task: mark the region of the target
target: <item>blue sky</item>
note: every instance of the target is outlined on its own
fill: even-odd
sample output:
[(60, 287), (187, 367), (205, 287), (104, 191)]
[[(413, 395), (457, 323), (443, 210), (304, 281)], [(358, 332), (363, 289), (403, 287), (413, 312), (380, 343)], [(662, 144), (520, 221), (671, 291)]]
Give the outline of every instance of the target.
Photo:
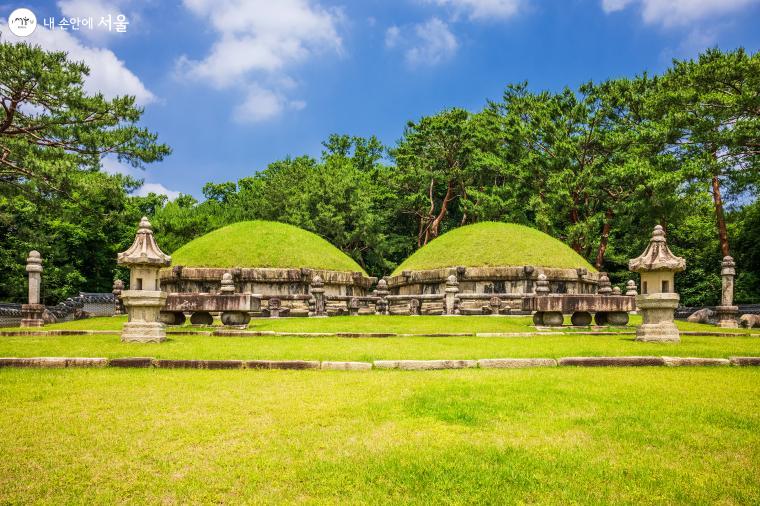
[[(507, 83), (527, 80), (532, 88), (555, 90), (593, 80), (664, 70), (674, 57), (687, 58), (710, 46), (731, 49), (742, 46), (753, 52), (760, 46), (760, 0), (575, 0), (544, 2), (536, 0), (386, 0), (351, 1), (273, 0), (187, 0), (181, 1), (77, 0), (9, 2), (0, 0), (0, 31), (10, 39), (4, 19), (17, 7), (29, 7), (37, 16), (38, 28), (28, 39), (51, 49), (68, 50), (76, 59), (84, 59), (93, 69), (87, 84), (89, 91), (100, 90), (107, 95), (134, 94), (145, 108), (143, 122), (175, 150), (165, 161), (131, 173), (146, 180), (143, 192), (188, 193), (200, 197), (203, 183), (235, 180), (251, 174), (288, 155), (319, 155), (322, 141), (330, 134), (376, 135), (389, 146), (400, 138), (406, 122), (448, 107), (481, 108), (487, 99), (498, 99)], [(108, 15), (124, 14), (129, 22), (125, 32), (98, 27), (77, 30), (45, 29), (43, 19), (93, 18), (95, 24)], [(107, 170), (131, 171), (108, 159), (105, 163)]]

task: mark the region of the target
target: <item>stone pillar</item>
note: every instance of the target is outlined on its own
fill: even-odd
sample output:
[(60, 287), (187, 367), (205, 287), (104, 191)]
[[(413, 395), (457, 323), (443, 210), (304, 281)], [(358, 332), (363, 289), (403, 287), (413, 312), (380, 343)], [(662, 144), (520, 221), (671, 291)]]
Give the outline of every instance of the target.
[(116, 279), (113, 284), (112, 291), (113, 296), (114, 294), (114, 301), (115, 305), (114, 310), (114, 315), (119, 315), (124, 314), (124, 310), (121, 298), (122, 292), (124, 288), (124, 284), (122, 280)]
[(308, 316), (321, 317), (326, 316), (326, 307), (324, 292), (325, 292), (323, 279), (319, 276), (314, 276), (310, 284), (310, 291), (313, 302), (313, 312)]
[(160, 290), (159, 270), (163, 267), (169, 266), (171, 262), (171, 257), (163, 253), (156, 243), (150, 222), (144, 216), (141, 221), (133, 244), (125, 251), (117, 255), (117, 263), (126, 266), (130, 269), (130, 277), (129, 290), (122, 291), (122, 299), (128, 315), (128, 322), (123, 325), (121, 340), (125, 342), (163, 342), (166, 338), (165, 326), (160, 319), (160, 310), (165, 306), (167, 294)]
[(638, 295), (637, 289), (635, 281), (631, 279), (627, 282), (625, 295), (628, 296), (634, 296)]
[(452, 274), (447, 278), (445, 290), (445, 315), (455, 315), (459, 313), (457, 305), (457, 295), (459, 291), (458, 285), (459, 284), (456, 276)]
[(22, 319), (20, 325), (22, 327), (42, 327), (44, 324), (43, 315), (46, 307), (40, 303), (41, 286), (42, 260), (39, 252), (34, 250), (29, 253), (27, 260), (26, 270), (28, 273), (28, 303), (22, 305), (21, 312)]
[(376, 304), (376, 314), (383, 315), (388, 315), (388, 301), (386, 297), (390, 294), (387, 283), (386, 279), (380, 279), (374, 292), (375, 296), (380, 297)]
[(629, 261), (629, 270), (640, 273), (641, 279), (642, 293), (636, 296), (636, 306), (642, 316), (642, 324), (637, 328), (636, 341), (649, 341), (680, 342), (680, 334), (674, 322), (674, 312), (678, 305), (680, 297), (674, 290), (674, 273), (685, 270), (685, 260), (672, 254), (667, 245), (663, 227), (657, 225), (654, 229), (650, 242), (643, 254)]
[(738, 307), (733, 304), (734, 283), (735, 271), (735, 262), (731, 256), (725, 256), (721, 264), (722, 291), (721, 302), (720, 306), (716, 306), (716, 312), (717, 326), (725, 328), (735, 328), (738, 326), (737, 321)]

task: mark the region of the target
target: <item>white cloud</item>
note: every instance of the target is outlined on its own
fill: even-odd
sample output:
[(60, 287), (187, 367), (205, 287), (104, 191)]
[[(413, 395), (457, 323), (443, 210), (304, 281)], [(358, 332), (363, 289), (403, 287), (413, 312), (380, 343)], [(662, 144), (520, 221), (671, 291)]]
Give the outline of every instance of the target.
[[(115, 157), (103, 157), (101, 161), (103, 171), (110, 174), (124, 174), (141, 180), (143, 175), (140, 170), (121, 163)], [(171, 190), (167, 188), (162, 184), (158, 183), (143, 183), (141, 187), (134, 191), (132, 195), (141, 196), (146, 196), (150, 193), (165, 195), (171, 200), (177, 199), (181, 192)]]
[(394, 25), (390, 27), (386, 30), (385, 39), (385, 45), (389, 48), (393, 48), (397, 46), (400, 41), (401, 31), (399, 27)]
[(642, 20), (648, 24), (658, 24), (664, 27), (669, 27), (689, 25), (695, 22), (706, 20), (713, 21), (715, 17), (736, 13), (753, 4), (759, 4), (760, 0), (602, 0), (602, 7), (605, 12), (609, 13), (622, 10), (631, 5), (640, 5)]
[(426, 22), (414, 26), (414, 30), (415, 36), (411, 46), (405, 51), (405, 59), (408, 64), (412, 66), (430, 66), (435, 65), (451, 57), (455, 53), (458, 48), (458, 43), (456, 38), (446, 23), (437, 18), (432, 18)]
[(123, 14), (124, 6), (129, 1), (119, 0), (59, 0), (57, 4), (62, 14), (67, 17), (72, 18), (93, 18), (94, 23), (92, 29), (80, 29), (81, 33), (85, 34), (97, 31), (107, 30), (107, 26), (99, 26), (99, 22), (101, 18), (111, 15), (113, 20), (119, 14)]
[(513, 17), (520, 11), (523, 6), (523, 0), (427, 0), (438, 5), (451, 8), (456, 16), (465, 15), (471, 20), (484, 20), (505, 19)]
[(342, 41), (337, 29), (343, 15), (338, 11), (326, 9), (307, 0), (226, 0), (221, 2), (212, 0), (184, 0), (184, 4), (191, 12), (205, 19), (218, 34), (217, 40), (203, 59), (197, 60), (184, 56), (178, 60), (179, 74), (200, 81), (207, 82), (218, 89), (241, 87), (247, 89), (246, 99), (235, 111), (235, 119), (248, 118), (257, 121), (274, 117), (281, 113), (291, 102), (283, 96), (284, 92), (294, 87), (294, 82), (287, 74), (288, 70), (314, 56), (325, 52), (342, 53)]
[(179, 197), (181, 193), (176, 191), (171, 190), (167, 188), (163, 185), (159, 183), (145, 183), (138, 189), (132, 194), (143, 197), (151, 193), (162, 195), (166, 195), (170, 200), (174, 200)]
[(14, 42), (27, 42), (41, 46), (44, 50), (55, 51), (64, 51), (68, 53), (70, 59), (84, 62), (90, 69), (90, 75), (85, 77), (84, 84), (85, 91), (92, 94), (100, 92), (108, 99), (121, 95), (134, 95), (138, 105), (144, 105), (152, 102), (157, 99), (145, 86), (138, 77), (127, 68), (124, 62), (120, 59), (109, 49), (87, 46), (73, 36), (70, 32), (58, 30), (50, 30), (39, 25), (33, 34), (27, 37), (17, 37), (9, 32), (5, 20), (0, 20), (0, 31), (7, 40)]

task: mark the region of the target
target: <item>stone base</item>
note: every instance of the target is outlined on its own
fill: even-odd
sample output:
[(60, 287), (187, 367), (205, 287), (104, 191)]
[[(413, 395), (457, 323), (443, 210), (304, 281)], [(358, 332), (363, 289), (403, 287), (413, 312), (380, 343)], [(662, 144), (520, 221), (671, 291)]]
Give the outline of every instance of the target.
[(650, 342), (680, 342), (680, 334), (678, 329), (673, 322), (663, 322), (656, 324), (643, 324), (637, 328), (635, 341)]
[(45, 310), (45, 306), (41, 304), (22, 304), (21, 311), (22, 319), (20, 323), (20, 327), (44, 327), (44, 322), (43, 315)]
[(737, 318), (738, 312), (738, 306), (716, 306), (716, 314), (717, 326), (724, 328), (737, 328), (738, 326)]
[(653, 294), (644, 294), (636, 296), (636, 305), (642, 316), (643, 323), (637, 328), (636, 341), (653, 342), (680, 342), (680, 334), (674, 322), (674, 313), (680, 299), (679, 295), (675, 293), (657, 293)]
[(121, 337), (122, 342), (159, 343), (166, 340), (166, 332), (164, 323), (154, 322), (126, 322), (123, 327)]

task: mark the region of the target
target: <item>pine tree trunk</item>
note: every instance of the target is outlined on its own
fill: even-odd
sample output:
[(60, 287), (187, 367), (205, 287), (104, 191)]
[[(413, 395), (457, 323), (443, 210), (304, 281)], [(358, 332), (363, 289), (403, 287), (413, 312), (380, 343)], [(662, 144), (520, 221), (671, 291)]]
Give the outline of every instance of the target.
[(730, 256), (730, 251), (727, 230), (725, 220), (719, 180), (718, 175), (712, 177), (712, 190), (716, 220), (722, 256)]
[(595, 262), (595, 266), (597, 270), (601, 270), (604, 262), (604, 258), (608, 244), (610, 229), (611, 231), (611, 223), (613, 216), (612, 210), (608, 209), (605, 213), (605, 219)]

